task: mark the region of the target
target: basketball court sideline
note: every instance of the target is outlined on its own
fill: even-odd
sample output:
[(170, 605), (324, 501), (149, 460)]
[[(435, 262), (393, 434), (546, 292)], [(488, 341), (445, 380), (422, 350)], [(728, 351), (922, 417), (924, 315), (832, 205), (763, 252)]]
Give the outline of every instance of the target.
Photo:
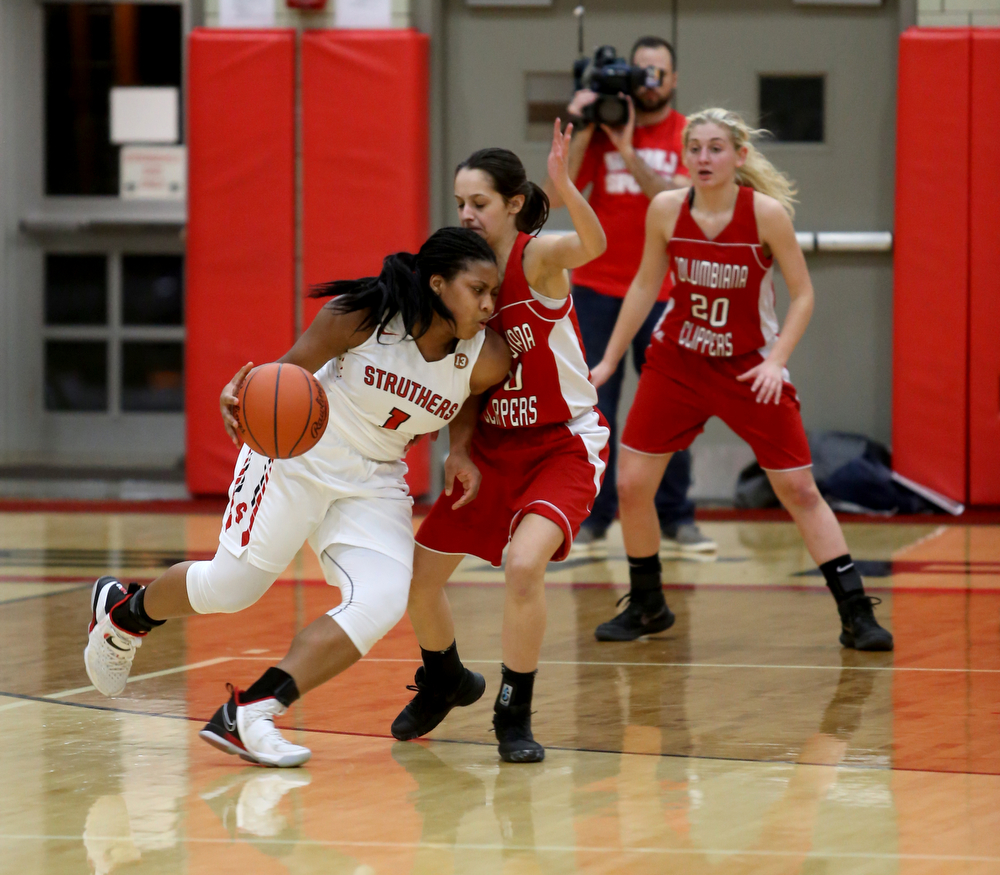
[(202, 743), (196, 731), (226, 697), (225, 682), (244, 686), (283, 654), (294, 632), (337, 601), (307, 547), (263, 600), (246, 612), (171, 621), (140, 651), (125, 695), (107, 700), (89, 686), (82, 662), (90, 583), (102, 572), (145, 583), (175, 560), (211, 556), (218, 536), (218, 514), (0, 513), (0, 726), (4, 733), (0, 836), (5, 870), (25, 872), (483, 873), (518, 872), (814, 872), (987, 873), (1000, 869), (1000, 742), (996, 728), (1000, 675), (1000, 525), (848, 522), (844, 530), (897, 644), (893, 654), (841, 650), (835, 608), (790, 522), (703, 522), (720, 549), (716, 558), (663, 553), (667, 597), (678, 623), (662, 636), (629, 644), (598, 644), (592, 633), (627, 587), (627, 569), (617, 525), (604, 549), (575, 552), (547, 575), (549, 622), (536, 688), (534, 730), (549, 752), (542, 765), (500, 764), (489, 724), (499, 669), (502, 574), (479, 559), (466, 559), (450, 589), (463, 660), (487, 676), (488, 693), (477, 705), (454, 712), (425, 742), (393, 742), (387, 727), (407, 699), (420, 652), (406, 619), (357, 666), (298, 702), (281, 721), (290, 737), (313, 748), (313, 759), (301, 770), (253, 768)]

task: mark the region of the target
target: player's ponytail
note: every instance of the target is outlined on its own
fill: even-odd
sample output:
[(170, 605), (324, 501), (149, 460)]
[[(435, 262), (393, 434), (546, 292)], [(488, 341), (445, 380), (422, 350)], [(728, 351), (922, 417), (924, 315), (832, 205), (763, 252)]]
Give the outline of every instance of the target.
[(516, 226), (519, 231), (530, 234), (534, 234), (543, 227), (548, 218), (550, 206), (548, 197), (541, 187), (531, 181), (526, 181), (528, 191), (525, 198), (525, 203), (521, 210), (516, 216)]
[(456, 167), (456, 175), (461, 169), (480, 170), (491, 178), (494, 188), (507, 203), (520, 194), (524, 199), (523, 207), (515, 216), (515, 223), (518, 231), (532, 235), (543, 227), (548, 218), (550, 206), (548, 197), (540, 186), (528, 180), (524, 166), (516, 154), (509, 150), (500, 148), (486, 148), (476, 152)]
[(695, 126), (706, 123), (714, 123), (728, 131), (734, 149), (738, 151), (745, 146), (748, 150), (744, 166), (736, 168), (736, 179), (739, 184), (776, 199), (794, 219), (797, 189), (793, 181), (778, 169), (754, 146), (754, 141), (769, 133), (763, 129), (752, 129), (737, 113), (721, 108), (707, 108), (688, 117), (682, 136), (685, 149), (690, 132)]
[(367, 314), (359, 329), (375, 328), (379, 339), (397, 314), (401, 315), (406, 333), (415, 338), (425, 333), (431, 326), (435, 314), (454, 325), (454, 315), (430, 286), (431, 277), (439, 274), (447, 283), (474, 261), (496, 264), (496, 256), (484, 239), (474, 232), (465, 228), (445, 227), (431, 235), (416, 254), (401, 252), (385, 256), (380, 276), (349, 280), (339, 280), (315, 286), (310, 290), (310, 297), (336, 297), (335, 307), (338, 312), (346, 313), (367, 310)]

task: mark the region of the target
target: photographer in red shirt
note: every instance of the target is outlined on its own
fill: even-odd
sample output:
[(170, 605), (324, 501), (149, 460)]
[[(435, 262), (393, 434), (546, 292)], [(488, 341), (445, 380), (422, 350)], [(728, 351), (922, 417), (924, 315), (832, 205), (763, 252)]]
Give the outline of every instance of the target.
[[(587, 89), (577, 91), (567, 109), (575, 129), (569, 156), (569, 172), (580, 192), (592, 184), (588, 199), (605, 230), (608, 244), (606, 254), (573, 271), (572, 294), (589, 368), (601, 361), (625, 295), (641, 261), (645, 235), (645, 215), (651, 199), (661, 191), (688, 185), (687, 171), (680, 161), (685, 117), (670, 107), (677, 79), (674, 48), (660, 37), (646, 36), (636, 41), (631, 53), (631, 64), (650, 69), (660, 86), (639, 88), (629, 102), (629, 117), (626, 125), (616, 128), (584, 122), (580, 114), (599, 95)], [(717, 546), (694, 525), (694, 505), (686, 496), (691, 483), (689, 450), (673, 455), (655, 499), (663, 535), (684, 550), (713, 551)], [(584, 544), (602, 540), (617, 511), (616, 467), (617, 455), (616, 416), (625, 367), (624, 359), (613, 376), (598, 391), (598, 405), (611, 430), (610, 457), (600, 493), (575, 542)], [(669, 298), (669, 277), (653, 310), (633, 341), (633, 359), (637, 370), (641, 370), (652, 331)], [(563, 205), (548, 181), (545, 188), (553, 208)]]

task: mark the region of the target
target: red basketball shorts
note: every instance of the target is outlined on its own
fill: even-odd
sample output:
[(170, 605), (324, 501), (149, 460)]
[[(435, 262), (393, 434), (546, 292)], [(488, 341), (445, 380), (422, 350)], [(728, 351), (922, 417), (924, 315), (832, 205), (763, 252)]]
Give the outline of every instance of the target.
[(733, 358), (713, 358), (693, 353), (672, 342), (653, 342), (649, 348), (634, 400), (621, 439), (622, 446), (639, 453), (660, 455), (688, 448), (710, 417), (717, 416), (751, 446), (761, 467), (772, 472), (799, 469), (811, 466), (811, 456), (800, 413), (800, 405), (794, 386), (785, 381), (779, 404), (757, 402), (751, 389), (752, 381), (740, 382), (735, 378), (764, 360), (757, 351)]
[(479, 493), (471, 503), (453, 511), (452, 505), (462, 493), (441, 494), (416, 534), (417, 544), (441, 554), (473, 554), (499, 567), (503, 551), (525, 514), (537, 514), (554, 522), (564, 532), (564, 541), (552, 557), (556, 562), (565, 559), (582, 522), (587, 518), (598, 493), (607, 462), (609, 431), (602, 415), (595, 409), (563, 424), (508, 430), (480, 423), (474, 433), (471, 456), (483, 475)]

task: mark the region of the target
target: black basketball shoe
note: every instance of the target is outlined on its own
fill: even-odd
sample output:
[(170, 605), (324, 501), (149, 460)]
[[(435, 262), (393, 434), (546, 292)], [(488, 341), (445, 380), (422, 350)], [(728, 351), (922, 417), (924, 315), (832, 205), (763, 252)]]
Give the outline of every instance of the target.
[(873, 606), (881, 603), (881, 599), (862, 594), (852, 596), (838, 605), (838, 609), (842, 623), (842, 632), (839, 639), (842, 646), (864, 651), (892, 651), (894, 646), (893, 637), (889, 631), (880, 626), (874, 616)]
[(413, 684), (406, 688), (417, 693), (391, 724), (391, 733), (398, 740), (410, 740), (427, 734), (440, 724), (452, 708), (470, 705), (480, 699), (487, 687), (483, 675), (465, 668), (458, 684), (449, 690), (442, 690), (427, 684), (425, 667), (421, 665), (416, 671)]
[(530, 704), (500, 707), (495, 709), (493, 720), (494, 728), (498, 742), (498, 748), (501, 759), (511, 763), (528, 763), (541, 762), (546, 754), (543, 746), (534, 740), (531, 728), (531, 715)]
[(611, 620), (601, 624), (595, 629), (595, 636), (598, 641), (631, 641), (643, 636), (659, 633), (671, 627), (675, 621), (675, 616), (664, 601), (660, 607), (645, 605), (630, 598), (631, 594), (627, 594), (617, 601), (616, 606), (628, 599), (628, 604), (625, 610)]

